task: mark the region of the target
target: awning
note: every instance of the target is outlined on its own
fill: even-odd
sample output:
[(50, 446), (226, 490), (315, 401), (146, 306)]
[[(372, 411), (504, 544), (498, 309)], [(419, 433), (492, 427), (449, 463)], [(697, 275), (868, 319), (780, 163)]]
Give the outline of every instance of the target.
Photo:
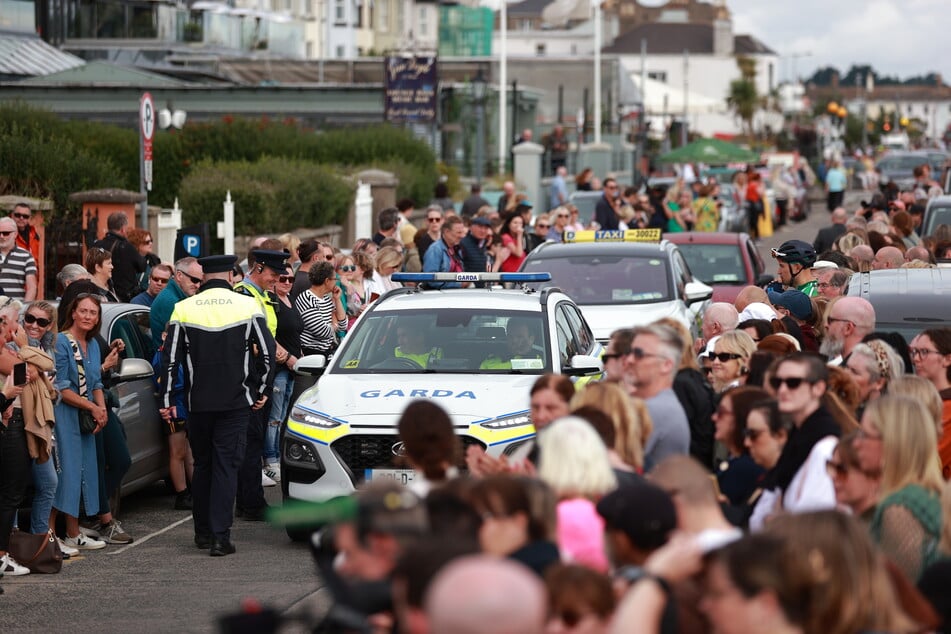
[(7, 76), (13, 78), (43, 76), (82, 66), (86, 63), (80, 58), (64, 52), (48, 44), (34, 35), (9, 34), (0, 34), (0, 76)]

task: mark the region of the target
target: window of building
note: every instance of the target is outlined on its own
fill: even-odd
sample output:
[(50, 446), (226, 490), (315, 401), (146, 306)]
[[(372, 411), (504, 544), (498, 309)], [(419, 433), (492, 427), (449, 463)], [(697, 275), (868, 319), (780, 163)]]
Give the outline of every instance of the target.
[(419, 38), (427, 38), (429, 35), (429, 14), (428, 7), (420, 6), (418, 15), (419, 17)]
[(345, 58), (345, 46), (343, 45), (337, 45), (336, 48), (336, 58), (341, 59)]
[(666, 71), (648, 71), (647, 75), (649, 79), (652, 79), (663, 83), (667, 83), (667, 75)]
[(335, 24), (340, 25), (345, 23), (346, 15), (346, 8), (345, 6), (346, 0), (334, 0), (334, 18)]
[(377, 28), (378, 31), (383, 32), (389, 32), (390, 23), (390, 4), (389, 0), (376, 0), (376, 2), (379, 6)]
[(544, 56), (546, 52), (546, 45), (543, 43), (538, 43), (540, 44), (536, 44), (536, 56)]

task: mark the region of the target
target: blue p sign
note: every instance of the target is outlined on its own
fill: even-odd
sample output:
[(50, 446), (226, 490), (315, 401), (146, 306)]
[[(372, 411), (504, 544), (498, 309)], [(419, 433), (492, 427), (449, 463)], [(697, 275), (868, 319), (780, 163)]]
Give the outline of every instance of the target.
[(182, 237), (182, 244), (185, 251), (192, 257), (201, 257), (201, 238), (199, 235), (189, 234), (184, 234)]

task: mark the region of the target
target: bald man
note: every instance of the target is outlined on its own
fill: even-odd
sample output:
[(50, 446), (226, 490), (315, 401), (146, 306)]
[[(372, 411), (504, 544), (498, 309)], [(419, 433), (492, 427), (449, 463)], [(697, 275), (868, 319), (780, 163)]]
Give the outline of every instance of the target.
[(459, 558), (441, 571), (433, 581), (425, 601), (426, 613), (432, 634), (541, 634), (544, 630), (547, 611), (545, 587), (536, 575), (523, 565), (509, 560), (480, 555)]
[(868, 272), (872, 267), (875, 257), (875, 253), (870, 246), (862, 244), (854, 247), (848, 254), (856, 263), (859, 272)]
[(844, 366), (855, 345), (862, 342), (864, 337), (875, 330), (876, 317), (873, 306), (863, 298), (851, 296), (843, 296), (832, 305), (825, 319), (825, 336), (820, 347), (820, 353), (828, 357), (830, 365), (840, 365)]
[(933, 263), (932, 260), (931, 255), (927, 248), (920, 246), (915, 246), (906, 250), (904, 256), (904, 261), (909, 262), (917, 260), (927, 263)]
[(881, 247), (875, 254), (871, 267), (875, 270), (882, 270), (899, 268), (904, 262), (904, 255), (898, 247), (890, 246)]
[(757, 286), (746, 286), (738, 294), (734, 302), (734, 306), (737, 313), (741, 313), (750, 303), (760, 303), (769, 304), (768, 296), (765, 290)]
[(739, 322), (738, 312), (734, 305), (726, 302), (716, 302), (711, 304), (703, 314), (701, 329), (701, 337), (694, 341), (694, 351), (698, 354), (705, 348), (709, 340), (726, 332), (735, 329)]

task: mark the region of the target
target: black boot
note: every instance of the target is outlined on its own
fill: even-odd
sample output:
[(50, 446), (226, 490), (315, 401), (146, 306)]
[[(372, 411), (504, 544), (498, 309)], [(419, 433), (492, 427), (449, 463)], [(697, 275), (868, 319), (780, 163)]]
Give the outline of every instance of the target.
[(187, 488), (177, 494), (174, 506), (174, 510), (193, 510), (193, 499)]

